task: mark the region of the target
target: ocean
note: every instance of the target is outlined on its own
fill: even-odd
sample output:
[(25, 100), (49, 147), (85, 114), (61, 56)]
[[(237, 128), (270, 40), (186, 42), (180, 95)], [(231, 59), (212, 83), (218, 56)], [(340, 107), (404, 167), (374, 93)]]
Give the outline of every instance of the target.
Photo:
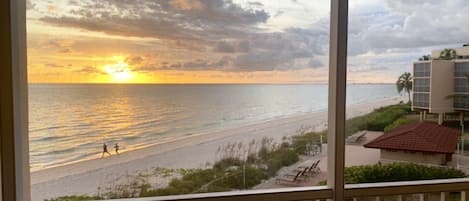
[[(122, 151), (126, 151), (145, 147), (162, 141), (207, 131), (227, 129), (274, 119), (327, 110), (327, 85), (307, 85), (235, 84), (151, 85), (104, 84), (29, 84), (29, 113), (30, 159), (32, 171), (45, 168), (99, 157), (102, 150), (102, 144), (107, 143), (111, 152), (113, 144), (117, 142), (122, 147)], [(394, 85), (362, 84), (364, 85), (349, 85), (347, 91), (347, 105), (374, 101), (398, 96)]]

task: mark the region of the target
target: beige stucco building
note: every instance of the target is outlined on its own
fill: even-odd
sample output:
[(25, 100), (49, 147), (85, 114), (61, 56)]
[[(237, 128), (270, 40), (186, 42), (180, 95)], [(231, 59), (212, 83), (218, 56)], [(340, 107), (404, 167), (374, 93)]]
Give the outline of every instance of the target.
[[(432, 60), (415, 62), (413, 66), (413, 93), (412, 110), (417, 111), (421, 111), (421, 117), (424, 121), (426, 113), (433, 113), (438, 114), (439, 120), (439, 124), (441, 124), (444, 118), (444, 113), (449, 113), (465, 111), (469, 111), (469, 98), (466, 96), (457, 96), (460, 95), (469, 95), (469, 89), (465, 75), (469, 73), (469, 46), (465, 46), (461, 48), (455, 48), (456, 54), (456, 59), (450, 60)], [(437, 58), (441, 51), (437, 50), (432, 53), (432, 58)], [(448, 98), (453, 95), (457, 95), (452, 98)]]

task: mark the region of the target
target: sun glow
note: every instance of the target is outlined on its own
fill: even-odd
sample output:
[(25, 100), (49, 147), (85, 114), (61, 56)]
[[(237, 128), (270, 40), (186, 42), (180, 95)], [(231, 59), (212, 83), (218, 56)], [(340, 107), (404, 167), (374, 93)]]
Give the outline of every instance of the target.
[(127, 82), (132, 80), (133, 76), (132, 72), (127, 63), (121, 61), (114, 64), (109, 64), (104, 66), (104, 70), (111, 76), (113, 81), (118, 83)]

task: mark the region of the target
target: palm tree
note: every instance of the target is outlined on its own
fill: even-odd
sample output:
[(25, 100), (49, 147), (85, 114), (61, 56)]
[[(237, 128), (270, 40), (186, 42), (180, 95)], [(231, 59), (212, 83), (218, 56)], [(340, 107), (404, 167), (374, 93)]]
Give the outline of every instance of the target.
[(457, 59), (456, 58), (456, 51), (454, 49), (450, 49), (449, 48), (442, 50), (438, 59), (447, 60)]
[(427, 61), (432, 59), (431, 56), (432, 55), (424, 55), (418, 59), (420, 60), (418, 61)]
[(401, 76), (400, 75), (396, 83), (398, 93), (400, 93), (404, 90), (407, 92), (409, 100), (409, 104), (411, 102), (410, 91), (412, 90), (413, 80), (411, 73), (407, 72), (404, 72)]

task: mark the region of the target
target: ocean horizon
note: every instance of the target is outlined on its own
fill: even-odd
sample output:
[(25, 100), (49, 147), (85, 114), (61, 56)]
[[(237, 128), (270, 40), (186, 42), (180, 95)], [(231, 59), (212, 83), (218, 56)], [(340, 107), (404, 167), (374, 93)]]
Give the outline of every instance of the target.
[[(277, 119), (327, 110), (327, 85), (323, 84), (29, 84), (29, 93), (30, 162), (33, 171), (51, 167), (100, 157), (103, 143), (107, 144), (111, 152), (114, 143), (119, 143), (123, 151), (138, 149), (160, 142), (204, 132), (222, 130)], [(347, 105), (370, 102), (398, 96), (394, 84), (349, 84), (347, 90)]]

